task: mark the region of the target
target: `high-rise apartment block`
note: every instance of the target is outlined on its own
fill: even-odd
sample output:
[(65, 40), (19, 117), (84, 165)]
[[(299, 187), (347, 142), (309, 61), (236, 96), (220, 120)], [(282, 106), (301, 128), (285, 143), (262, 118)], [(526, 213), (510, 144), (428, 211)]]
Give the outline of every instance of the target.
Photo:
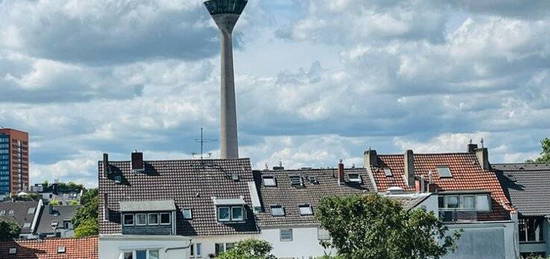
[(0, 194), (10, 193), (15, 194), (19, 192), (27, 190), (29, 185), (29, 140), (28, 133), (12, 129), (0, 128)]

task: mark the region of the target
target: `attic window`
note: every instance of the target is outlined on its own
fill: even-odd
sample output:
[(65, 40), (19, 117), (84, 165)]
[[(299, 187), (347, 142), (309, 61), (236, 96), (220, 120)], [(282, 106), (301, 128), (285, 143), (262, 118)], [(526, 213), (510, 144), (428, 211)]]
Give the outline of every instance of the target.
[(307, 178), (310, 183), (315, 184), (319, 184), (319, 182), (315, 176), (308, 176)]
[(285, 216), (285, 211), (283, 207), (279, 205), (273, 205), (269, 208), (271, 208), (271, 212), (272, 216)]
[(452, 177), (452, 175), (450, 171), (449, 167), (445, 166), (439, 166), (441, 167), (437, 167), (438, 175), (439, 173), (440, 177), (445, 178)]
[(292, 186), (299, 186), (303, 185), (301, 176), (297, 175), (292, 175), (294, 176), (289, 176), (290, 180)]
[(354, 183), (362, 183), (362, 179), (360, 175), (358, 174), (348, 174), (349, 182)]
[(393, 176), (392, 172), (390, 168), (385, 168), (383, 169), (386, 177), (391, 177)]
[(66, 251), (66, 250), (65, 246), (59, 246), (57, 249), (57, 253), (60, 254), (65, 253)]
[(9, 210), (8, 214), (11, 216), (15, 215), (14, 214), (14, 210)]
[(187, 219), (192, 219), (192, 210), (188, 208), (184, 208), (186, 209), (182, 209), (182, 214), (184, 219), (189, 220)]
[(273, 176), (263, 176), (263, 182), (264, 186), (269, 187), (273, 187), (277, 186), (275, 177)]
[(311, 205), (307, 204), (303, 204), (305, 205), (299, 205), (300, 215), (305, 216), (313, 215), (313, 211)]

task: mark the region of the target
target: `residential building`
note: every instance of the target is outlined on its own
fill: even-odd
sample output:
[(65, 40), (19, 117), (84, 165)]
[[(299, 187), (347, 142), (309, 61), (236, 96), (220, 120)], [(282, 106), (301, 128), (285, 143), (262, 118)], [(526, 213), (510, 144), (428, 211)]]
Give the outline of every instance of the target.
[(29, 185), (29, 138), (28, 133), (17, 130), (5, 128), (0, 128), (0, 194), (4, 194), (8, 193), (15, 194), (27, 190)]
[(526, 258), (532, 255), (539, 255), (545, 257), (550, 255), (550, 187), (550, 164), (515, 163), (517, 164), (493, 164), (506, 195), (518, 212), (518, 219), (519, 219), (516, 239), (519, 244), (519, 248), (521, 257)]
[(374, 190), (366, 170), (362, 168), (345, 168), (341, 162), (337, 169), (315, 169), (285, 170), (281, 167), (271, 170), (255, 171), (254, 174), (262, 205), (261, 210), (257, 215), (259, 225), (261, 229), (261, 238), (271, 243), (273, 247), (272, 254), (280, 258), (310, 258), (330, 254), (335, 255), (336, 251), (324, 248), (320, 245), (320, 241), (330, 239), (329, 232), (321, 228), (319, 223), (314, 217), (318, 205), (321, 198), (336, 195), (363, 194)]
[(97, 237), (87, 237), (89, 238), (72, 239), (74, 238), (64, 239), (29, 240), (24, 240), (0, 242), (0, 258), (5, 259), (77, 259), (98, 259), (98, 241)]
[(249, 159), (204, 160), (143, 161), (143, 153), (134, 152), (131, 161), (108, 161), (108, 156), (104, 154), (104, 159), (99, 164), (100, 229), (99, 250), (101, 258), (141, 258), (145, 254), (158, 258), (207, 258), (221, 253), (230, 248), (238, 241), (259, 236), (259, 232), (253, 212), (260, 207)]
[(444, 258), (518, 258), (519, 250), (516, 244), (516, 233), (517, 215), (501, 187), (495, 172), (491, 169), (486, 148), (477, 148), (477, 145), (468, 145), (468, 152), (458, 153), (414, 154), (412, 150), (408, 150), (405, 154), (383, 155), (377, 155), (375, 150), (366, 151), (364, 156), (365, 164), (373, 182), (376, 192), (431, 193), (430, 198), (424, 202), (425, 208), (435, 212), (451, 231), (458, 230), (463, 230), (462, 235), (457, 244), (459, 249)]
[(69, 205), (78, 204), (82, 195), (83, 195), (84, 189), (79, 187), (77, 188), (71, 188), (67, 184), (53, 183), (46, 186), (42, 184), (36, 184), (31, 186), (30, 191), (37, 194), (47, 203), (51, 201), (56, 201), (60, 205)]
[(8, 201), (0, 202), (0, 221), (9, 221), (18, 224), (21, 229), (20, 238), (32, 238), (35, 231), (38, 225), (40, 212), (43, 206), (43, 202), (40, 200), (38, 201)]
[(40, 238), (47, 238), (56, 237), (67, 238), (74, 237), (74, 228), (72, 223), (72, 219), (76, 213), (77, 209), (81, 206), (61, 206), (45, 205), (40, 215), (39, 220), (38, 226), (35, 231), (35, 235)]

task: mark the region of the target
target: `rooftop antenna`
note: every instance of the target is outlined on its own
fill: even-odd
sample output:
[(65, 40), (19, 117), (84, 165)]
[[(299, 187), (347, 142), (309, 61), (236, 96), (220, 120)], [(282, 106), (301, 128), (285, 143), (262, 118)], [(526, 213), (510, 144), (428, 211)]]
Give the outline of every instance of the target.
[(473, 141), (470, 137), (469, 144), (473, 144)]
[(484, 140), (485, 139), (481, 138), (480, 143), (481, 143), (481, 147), (484, 148)]
[[(200, 143), (200, 159), (203, 160), (204, 158), (204, 148), (205, 144), (210, 142), (214, 142), (217, 140), (213, 139), (205, 139), (204, 136), (204, 128), (201, 128), (201, 130), (200, 139), (195, 139), (196, 142)], [(192, 153), (193, 157), (198, 154), (196, 153)], [(212, 153), (208, 153), (208, 157), (210, 157)]]

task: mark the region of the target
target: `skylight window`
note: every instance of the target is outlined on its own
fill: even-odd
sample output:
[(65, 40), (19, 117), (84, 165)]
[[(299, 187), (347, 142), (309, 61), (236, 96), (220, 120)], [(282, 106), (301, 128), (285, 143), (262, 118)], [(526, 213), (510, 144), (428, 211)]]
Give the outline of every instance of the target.
[(307, 204), (303, 204), (305, 205), (299, 205), (300, 215), (305, 216), (313, 215), (313, 211), (311, 205)]
[(390, 168), (385, 168), (383, 169), (386, 177), (391, 177), (393, 176), (392, 172)]
[(307, 178), (310, 183), (315, 184), (319, 184), (319, 182), (316, 177), (317, 176), (308, 176)]
[(354, 183), (362, 183), (362, 179), (360, 175), (358, 174), (348, 174), (349, 182)]
[(449, 167), (443, 166), (439, 166), (441, 167), (437, 167), (438, 175), (439, 173), (440, 177), (448, 178), (446, 177), (452, 177), (452, 175), (450, 171)]
[(182, 214), (184, 219), (192, 219), (192, 210), (187, 208), (182, 210)]
[(297, 175), (294, 175), (289, 177), (291, 182), (291, 185), (294, 186), (301, 186), (303, 183), (302, 184), (302, 180), (301, 176)]
[(285, 211), (283, 207), (279, 205), (272, 205), (271, 208), (271, 212), (272, 216), (285, 216)]
[(275, 177), (273, 176), (263, 176), (263, 182), (264, 186), (269, 187), (273, 187), (277, 186)]

